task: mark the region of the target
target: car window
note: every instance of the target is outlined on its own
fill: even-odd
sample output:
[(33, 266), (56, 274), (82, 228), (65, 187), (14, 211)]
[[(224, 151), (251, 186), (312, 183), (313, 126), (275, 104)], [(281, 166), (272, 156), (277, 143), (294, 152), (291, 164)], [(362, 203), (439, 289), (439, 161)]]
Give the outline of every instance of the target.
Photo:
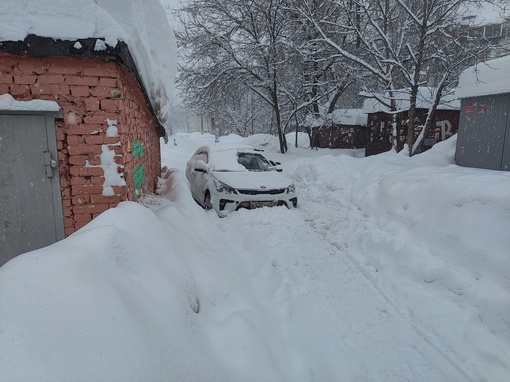
[(271, 165), (266, 158), (261, 155), (262, 154), (243, 152), (238, 152), (238, 163), (242, 165), (247, 169), (251, 171), (270, 171)]

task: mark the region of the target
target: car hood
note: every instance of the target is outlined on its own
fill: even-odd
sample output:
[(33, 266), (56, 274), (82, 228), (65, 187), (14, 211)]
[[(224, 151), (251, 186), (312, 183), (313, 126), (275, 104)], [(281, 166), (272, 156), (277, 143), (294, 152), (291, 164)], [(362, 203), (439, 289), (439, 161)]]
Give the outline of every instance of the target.
[(259, 172), (253, 171), (231, 172), (222, 172), (214, 171), (214, 177), (224, 183), (237, 189), (265, 190), (278, 189), (289, 187), (293, 182), (285, 175), (280, 172), (274, 171), (269, 171)]

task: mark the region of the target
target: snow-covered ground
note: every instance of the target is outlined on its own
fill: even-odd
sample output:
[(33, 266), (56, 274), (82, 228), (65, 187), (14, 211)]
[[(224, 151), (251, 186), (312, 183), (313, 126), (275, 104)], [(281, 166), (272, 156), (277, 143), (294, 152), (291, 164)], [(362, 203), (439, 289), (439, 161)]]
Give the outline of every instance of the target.
[(453, 163), (455, 137), (414, 158), (391, 153), (366, 158), (357, 150), (309, 150), (304, 142), (285, 155), (279, 154), (276, 138), (260, 135), (244, 139), (231, 135), (220, 139), (265, 147), (267, 157), (282, 162), (283, 169), (295, 180), (300, 206), (290, 211), (284, 207), (239, 211), (221, 220), (213, 211), (205, 212), (192, 200), (184, 174), (184, 164), (199, 145), (215, 140), (211, 134), (179, 133), (162, 146), (163, 163), (170, 168), (162, 173), (159, 196), (144, 197), (143, 205), (128, 202), (106, 212), (78, 232), (51, 246), (17, 257), (0, 268), (0, 381), (443, 381), (480, 381), (501, 382), (510, 380), (510, 173), (457, 167)]

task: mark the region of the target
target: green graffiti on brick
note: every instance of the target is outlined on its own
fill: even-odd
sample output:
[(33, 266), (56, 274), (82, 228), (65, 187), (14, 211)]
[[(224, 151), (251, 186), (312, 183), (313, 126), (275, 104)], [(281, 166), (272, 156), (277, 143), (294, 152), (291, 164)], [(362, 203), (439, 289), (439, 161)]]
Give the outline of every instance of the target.
[(136, 157), (143, 158), (144, 154), (143, 143), (140, 141), (137, 140), (133, 142), (132, 153), (133, 157)]
[(142, 189), (141, 188), (145, 180), (145, 165), (141, 165), (143, 166), (135, 166), (133, 176), (134, 174), (134, 185), (136, 190)]

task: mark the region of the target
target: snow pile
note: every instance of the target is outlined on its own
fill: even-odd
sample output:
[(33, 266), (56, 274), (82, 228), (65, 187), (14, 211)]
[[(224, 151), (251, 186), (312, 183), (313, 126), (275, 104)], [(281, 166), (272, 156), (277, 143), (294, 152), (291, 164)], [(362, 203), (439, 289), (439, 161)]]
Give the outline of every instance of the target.
[[(357, 381), (480, 381), (503, 382), (510, 380), (510, 235), (510, 173), (459, 167), (453, 164), (455, 138), (451, 138), (420, 155), (408, 157), (390, 153), (355, 159), (348, 150), (290, 148), (289, 154), (278, 154), (278, 147), (269, 146), (263, 155), (282, 163), (283, 170), (295, 181), (299, 208), (290, 210), (283, 207), (241, 210), (221, 220), (213, 211), (204, 211), (192, 200), (183, 172), (185, 163), (200, 145), (214, 142), (214, 135), (195, 133), (171, 136), (167, 145), (162, 144), (162, 162), (175, 169), (163, 171), (158, 190), (163, 197), (147, 196), (141, 201), (147, 208), (128, 201), (104, 213), (82, 229), (59, 243), (15, 258), (0, 268), (0, 371), (8, 381), (101, 380), (124, 381)], [(220, 137), (221, 142), (246, 144), (239, 136)], [(252, 144), (270, 142), (272, 137), (249, 137)]]
[[(510, 256), (510, 230), (510, 174), (447, 166), (435, 152), (424, 158), (417, 158), (404, 167), (399, 163), (394, 167), (373, 163), (360, 170), (360, 178), (354, 182), (351, 192), (353, 202), (369, 220), (363, 231), (358, 231), (357, 241), (364, 252), (357, 252), (358, 261), (363, 262), (372, 273), (378, 273), (376, 283), (386, 295), (391, 295), (398, 306), (406, 306), (416, 325), (431, 330), (430, 341), (438, 346), (444, 346), (460, 359), (472, 359), (474, 348), (485, 357), (499, 353), (495, 358), (508, 368), (507, 349), (502, 345), (510, 343)], [(498, 380), (495, 366), (483, 366), (480, 359), (479, 370), (471, 365), (464, 365), (469, 375), (476, 375), (475, 380), (482, 380), (483, 375), (493, 375), (487, 380)], [(455, 138), (445, 142), (451, 159), (455, 149)], [(461, 339), (466, 348), (456, 348), (455, 342)], [(408, 287), (416, 290), (401, 293)], [(481, 327), (474, 324), (481, 321)]]
[(290, 133), (286, 134), (286, 139), (289, 146), (289, 147), (302, 148), (310, 148), (310, 138), (308, 134), (304, 133), (297, 133), (297, 135), (294, 131), (294, 133)]
[(159, 115), (160, 123), (167, 124), (169, 117), (169, 100), (173, 92), (173, 80), (176, 70), (176, 42), (164, 10), (159, 0), (23, 0), (2, 0), (0, 16), (0, 41), (21, 41), (29, 34), (58, 39), (71, 40), (90, 38), (98, 38), (95, 49), (102, 49), (107, 45), (115, 47), (120, 40), (127, 43), (153, 106)]
[(166, 212), (173, 218), (163, 221), (146, 208), (131, 202), (126, 202), (103, 214), (83, 229), (51, 247), (20, 256), (0, 268), (0, 368), (3, 381), (166, 381), (215, 380), (214, 375), (217, 368), (204, 345), (204, 334), (198, 326), (198, 298), (192, 274), (185, 263), (186, 256), (201, 250), (205, 243), (190, 246), (183, 238), (192, 235), (188, 225), (182, 226), (179, 219), (180, 213), (173, 206)]
[(506, 93), (510, 93), (510, 55), (485, 62), (469, 68), (463, 71), (459, 78), (459, 83), (456, 91), (456, 95), (459, 99), (463, 98)]

